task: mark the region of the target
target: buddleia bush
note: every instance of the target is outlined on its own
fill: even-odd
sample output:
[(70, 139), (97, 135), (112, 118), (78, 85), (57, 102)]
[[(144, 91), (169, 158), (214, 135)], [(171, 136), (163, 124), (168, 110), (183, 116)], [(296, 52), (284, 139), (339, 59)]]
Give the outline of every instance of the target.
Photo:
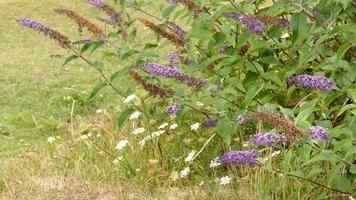
[[(180, 177), (188, 180), (193, 173), (210, 177), (215, 175), (206, 171), (213, 170), (219, 174), (232, 170), (237, 178), (245, 173), (267, 172), (282, 185), (283, 176), (306, 184), (304, 190), (322, 198), (332, 198), (352, 196), (356, 182), (355, 113), (356, 109), (355, 67), (356, 1), (290, 1), (282, 0), (269, 2), (261, 0), (237, 1), (206, 0), (128, 1), (105, 2), (98, 0), (91, 0), (87, 2), (106, 13), (106, 18), (98, 18), (103, 23), (113, 27), (109, 33), (102, 30), (93, 23), (73, 11), (62, 8), (54, 9), (55, 13), (66, 16), (78, 23), (81, 38), (76, 41), (35, 20), (21, 18), (16, 21), (55, 40), (70, 53), (64, 64), (79, 58), (99, 72), (103, 82), (96, 86), (89, 98), (93, 98), (103, 87), (110, 87), (120, 96), (124, 98), (123, 111), (118, 114), (117, 128), (131, 130), (133, 134), (139, 137), (138, 147), (145, 151), (159, 155), (159, 160), (168, 166), (177, 165), (172, 159), (174, 152), (182, 152), (182, 145), (193, 151), (184, 150), (186, 158), (175, 169), (180, 169)], [(119, 70), (109, 77), (101, 61), (90, 58), (97, 51), (104, 52), (105, 59), (120, 59), (115, 65)], [(296, 197), (291, 183), (287, 192), (276, 187), (261, 192), (265, 195), (288, 195)], [(204, 139), (203, 143), (184, 143), (184, 136), (188, 136), (194, 140)], [(122, 150), (131, 141), (123, 140), (118, 143), (117, 149)], [(230, 183), (231, 177), (225, 176), (219, 181), (222, 185)], [(176, 138), (168, 142), (163, 138), (172, 136)], [(90, 38), (83, 35), (90, 34)]]

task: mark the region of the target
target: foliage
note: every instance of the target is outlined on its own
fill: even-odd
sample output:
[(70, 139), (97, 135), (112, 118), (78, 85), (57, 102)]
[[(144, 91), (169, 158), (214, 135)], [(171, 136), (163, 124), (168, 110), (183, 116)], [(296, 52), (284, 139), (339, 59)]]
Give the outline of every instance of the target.
[[(150, 14), (145, 1), (120, 1), (110, 10), (111, 18), (115, 9), (120, 10), (120, 24), (107, 23), (114, 27), (115, 31), (108, 34), (106, 39), (94, 34), (89, 42), (77, 45), (73, 43), (69, 49), (73, 53), (65, 61), (65, 65), (79, 58), (96, 69), (103, 80), (95, 87), (89, 98), (93, 100), (102, 88), (111, 87), (119, 96), (126, 98), (123, 111), (117, 114), (118, 129), (134, 131), (140, 127), (144, 127), (148, 133), (139, 143), (141, 148), (148, 154), (154, 154), (164, 168), (172, 169), (176, 163), (171, 159), (177, 156), (185, 137), (195, 140), (202, 138), (207, 142), (202, 145), (198, 143), (186, 143), (189, 149), (202, 149), (198, 153), (194, 152), (176, 168), (182, 170), (189, 165), (197, 177), (191, 177), (192, 181), (198, 180), (203, 176), (212, 176), (203, 161), (210, 160), (231, 150), (258, 150), (260, 157), (253, 165), (238, 167), (234, 165), (227, 165), (216, 169), (220, 175), (226, 171), (237, 176), (244, 176), (257, 170), (299, 179), (310, 187), (319, 188), (314, 191), (319, 198), (353, 194), (356, 183), (356, 150), (355, 146), (356, 138), (353, 130), (356, 130), (355, 45), (356, 28), (355, 23), (355, 1), (290, 1), (280, 0), (271, 5), (259, 0), (239, 1), (178, 1), (165, 2), (161, 14), (156, 15)], [(247, 142), (252, 134), (256, 133), (277, 132), (287, 135), (288, 143), (265, 147)], [(170, 88), (175, 92), (173, 96), (160, 98), (134, 80), (129, 74), (129, 70), (136, 70), (156, 91), (165, 88)], [(94, 58), (95, 53), (104, 53), (103, 60), (119, 59), (120, 68), (108, 78), (103, 62)], [(261, 190), (263, 196), (282, 196), (285, 191), (271, 189)], [(143, 41), (138, 39), (140, 29), (152, 30), (151, 38)], [(329, 139), (322, 138), (315, 134), (316, 126), (328, 130)], [(166, 109), (173, 105), (180, 105), (179, 112), (172, 116)], [(210, 119), (218, 120), (216, 125), (203, 126)], [(125, 158), (123, 162), (131, 174), (135, 173)], [(135, 12), (145, 15), (145, 19), (136, 20)], [(174, 142), (160, 139), (174, 134)], [(177, 124), (179, 131), (169, 126), (163, 123)], [(278, 181), (268, 180), (276, 184), (282, 182), (281, 177)], [(293, 196), (293, 187), (286, 195)], [(185, 172), (180, 178), (190, 178)], [(128, 99), (135, 93), (139, 98)], [(273, 155), (277, 150), (283, 152), (279, 155)], [(170, 52), (167, 60), (164, 56)], [(172, 58), (172, 52), (177, 56)]]

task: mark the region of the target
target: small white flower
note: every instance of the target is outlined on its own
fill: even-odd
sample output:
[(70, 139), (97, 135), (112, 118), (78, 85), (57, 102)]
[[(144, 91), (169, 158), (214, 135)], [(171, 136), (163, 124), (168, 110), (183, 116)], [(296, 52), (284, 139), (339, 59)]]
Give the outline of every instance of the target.
[(181, 178), (183, 178), (187, 177), (190, 172), (190, 168), (188, 167), (184, 168), (181, 172), (180, 170), (180, 174), (179, 172)]
[(206, 182), (202, 181), (197, 185), (200, 186), (204, 186), (202, 185)]
[(141, 113), (142, 112), (136, 111), (130, 115), (129, 119), (132, 120), (138, 119), (141, 114)]
[(194, 150), (192, 150), (188, 155), (185, 160), (185, 162), (192, 162), (197, 152)]
[(128, 103), (134, 100), (137, 100), (139, 98), (134, 94), (130, 94), (132, 95), (127, 96), (124, 101), (124, 103)]
[(125, 139), (126, 140), (123, 140), (119, 141), (115, 148), (115, 149), (120, 150), (127, 146), (129, 142), (129, 141)]
[(196, 102), (196, 104), (199, 108), (200, 107), (204, 106), (204, 104), (200, 102)]
[(191, 130), (195, 130), (199, 129), (201, 124), (200, 123), (196, 123), (192, 125), (191, 126)]
[(162, 124), (158, 127), (159, 129), (163, 129), (170, 124), (167, 123), (164, 123)]
[(146, 141), (144, 138), (143, 140), (139, 141), (139, 145), (142, 147), (145, 145)]
[(351, 196), (349, 196), (348, 199), (351, 200), (356, 200), (356, 199)]
[(244, 142), (246, 143), (243, 143), (243, 147), (249, 147), (249, 143), (248, 142)]
[(144, 132), (145, 130), (145, 128), (139, 128), (135, 129), (132, 133), (134, 135), (138, 135)]
[(118, 157), (112, 161), (114, 163), (112, 164), (117, 164), (121, 161), (123, 160), (123, 156), (120, 156)]
[(272, 154), (262, 159), (265, 161), (267, 161), (280, 154), (282, 152), (280, 151), (276, 151), (272, 152)]
[(177, 128), (178, 126), (178, 124), (174, 123), (176, 124), (172, 124), (169, 129), (173, 130)]
[(232, 179), (228, 176), (223, 176), (225, 177), (221, 177), (220, 180), (219, 184), (221, 185), (225, 185), (230, 184), (231, 180)]
[(98, 109), (97, 108), (96, 113), (99, 114), (103, 113), (103, 110), (102, 109)]
[(213, 161), (212, 159), (209, 166), (212, 168), (220, 166), (221, 164), (222, 163), (218, 162), (219, 157), (216, 157)]
[(49, 142), (47, 143), (52, 143), (56, 140), (55, 137), (51, 136), (49, 137), (48, 137), (47, 141)]

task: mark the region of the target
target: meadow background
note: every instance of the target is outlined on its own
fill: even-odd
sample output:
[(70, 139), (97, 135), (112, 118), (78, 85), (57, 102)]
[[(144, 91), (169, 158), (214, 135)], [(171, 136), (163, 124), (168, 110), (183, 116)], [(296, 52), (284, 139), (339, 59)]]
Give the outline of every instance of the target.
[[(138, 143), (139, 139), (130, 135), (134, 125), (129, 123), (122, 129), (117, 127), (118, 114), (125, 108), (124, 99), (115, 94), (109, 87), (105, 88), (93, 99), (88, 99), (93, 88), (101, 81), (97, 72), (79, 59), (63, 66), (64, 59), (68, 56), (68, 52), (60, 47), (52, 41), (18, 25), (15, 20), (19, 17), (35, 18), (74, 39), (79, 39), (77, 26), (73, 21), (53, 13), (52, 9), (60, 7), (73, 10), (90, 19), (101, 28), (110, 32), (111, 28), (95, 19), (107, 15), (84, 1), (20, 0), (0, 0), (0, 179), (0, 199), (208, 199), (267, 199), (289, 199), (288, 195), (302, 199), (326, 199), (330, 193), (318, 187), (309, 187), (303, 181), (267, 173), (263, 170), (243, 168), (241, 173), (233, 170), (212, 170), (207, 167), (213, 155), (218, 156), (220, 152), (212, 150), (209, 155), (202, 155), (195, 165), (200, 171), (187, 181), (178, 178), (185, 157), (192, 147), (201, 148), (209, 137), (205, 136), (191, 138), (178, 131), (176, 140), (172, 136), (164, 138), (165, 144), (175, 144), (163, 146), (166, 156), (163, 160), (158, 156), (157, 149), (153, 148), (153, 152), (140, 150)], [(118, 59), (104, 56), (100, 50), (90, 58), (101, 60), (105, 66), (105, 73), (109, 75), (126, 65)], [(154, 34), (141, 26), (138, 30), (137, 42), (142, 41), (142, 45), (155, 40)], [(233, 179), (234, 184), (223, 186), (218, 184), (218, 178), (233, 173), (238, 174), (238, 178)], [(130, 147), (122, 152), (115, 151), (115, 147), (118, 141), (130, 137)], [(165, 1), (159, 1), (146, 8), (150, 13), (157, 14), (164, 5)], [(167, 52), (174, 47), (167, 45), (159, 50), (162, 57), (157, 59), (164, 60)], [(115, 157), (124, 155), (126, 164), (115, 162)], [(224, 148), (219, 139), (208, 145)], [(287, 196), (273, 196), (275, 189)], [(134, 13), (133, 17), (142, 17), (142, 14)], [(172, 159), (180, 160), (176, 166)], [(48, 143), (49, 137), (55, 140)], [(160, 41), (166, 45), (168, 41)]]

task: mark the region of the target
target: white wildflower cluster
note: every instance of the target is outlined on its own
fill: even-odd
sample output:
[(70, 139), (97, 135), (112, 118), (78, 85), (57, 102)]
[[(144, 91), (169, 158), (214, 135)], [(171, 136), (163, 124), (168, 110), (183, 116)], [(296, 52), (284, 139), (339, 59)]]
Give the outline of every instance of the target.
[(124, 103), (130, 103), (131, 101), (138, 100), (138, 97), (134, 94), (130, 94), (132, 95), (127, 96), (124, 101)]
[(271, 159), (276, 156), (277, 156), (282, 152), (280, 151), (273, 151), (275, 152), (271, 152), (273, 153), (268, 156), (264, 158), (264, 161), (267, 161)]
[(175, 123), (171, 125), (170, 125), (169, 129), (173, 130), (177, 128), (178, 126), (179, 125)]
[(219, 163), (218, 161), (219, 157), (217, 157), (213, 160), (211, 160), (210, 165), (209, 164), (210, 168), (212, 168), (217, 167), (221, 165), (220, 161)]
[(123, 160), (123, 156), (120, 156), (118, 157), (112, 161), (114, 163), (112, 164), (117, 164), (121, 161)]
[(168, 123), (164, 123), (162, 124), (157, 128), (162, 129), (163, 129), (169, 125)]
[(223, 176), (225, 177), (221, 177), (219, 183), (221, 185), (226, 185), (231, 183), (231, 177), (227, 176)]
[(185, 178), (189, 175), (190, 171), (190, 169), (191, 168), (188, 167), (184, 168), (181, 172), (180, 170), (179, 174), (181, 178)]
[(194, 159), (197, 152), (198, 151), (192, 150), (188, 155), (185, 160), (185, 162), (192, 162)]
[(153, 132), (149, 135), (143, 138), (139, 143), (139, 144), (142, 148), (146, 143), (147, 142), (151, 140), (153, 140), (157, 138), (166, 132), (163, 130), (159, 130), (161, 131), (157, 131)]
[(49, 137), (48, 137), (47, 141), (49, 142), (47, 143), (51, 143), (50, 144), (54, 142), (56, 139), (55, 137), (51, 136)]
[(130, 142), (126, 139), (124, 140), (119, 141), (115, 148), (115, 149), (120, 150), (127, 146), (129, 143)]
[(129, 118), (130, 120), (134, 120), (139, 118), (141, 114), (141, 112), (137, 111), (135, 111), (135, 112), (131, 114)]
[(191, 130), (195, 130), (199, 129), (201, 124), (200, 123), (196, 123), (192, 125), (191, 126)]
[(145, 132), (145, 128), (136, 128), (132, 133), (133, 135), (137, 135), (141, 134)]

